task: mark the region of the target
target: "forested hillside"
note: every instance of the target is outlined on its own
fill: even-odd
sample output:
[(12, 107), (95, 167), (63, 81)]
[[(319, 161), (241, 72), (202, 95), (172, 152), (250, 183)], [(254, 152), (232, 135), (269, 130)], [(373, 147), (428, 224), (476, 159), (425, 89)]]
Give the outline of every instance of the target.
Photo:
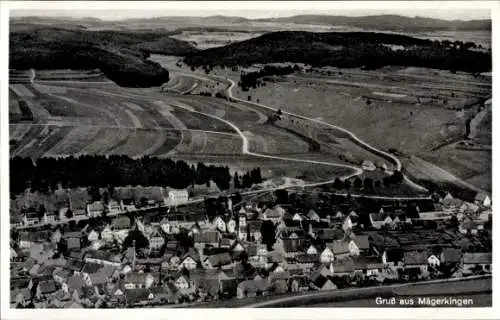
[(286, 31), (265, 34), (259, 37), (217, 48), (212, 48), (188, 54), (185, 59), (185, 63), (194, 67), (219, 65), (228, 66), (242, 65), (247, 66), (258, 63), (268, 63), (283, 62), (304, 63), (314, 66), (333, 66), (343, 68), (363, 67), (367, 69), (374, 69), (389, 65), (423, 67), (456, 71), (482, 72), (491, 70), (491, 53), (472, 50), (477, 46), (470, 42), (465, 43), (459, 42), (424, 40), (402, 35), (380, 33), (352, 32), (313, 33), (309, 32)]

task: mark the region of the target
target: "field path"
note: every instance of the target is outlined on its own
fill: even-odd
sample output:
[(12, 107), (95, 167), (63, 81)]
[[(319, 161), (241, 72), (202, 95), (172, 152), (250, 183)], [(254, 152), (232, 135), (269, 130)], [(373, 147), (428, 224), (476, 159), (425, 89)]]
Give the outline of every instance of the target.
[[(347, 134), (352, 140), (366, 148), (371, 151), (375, 153), (391, 159), (396, 163), (396, 170), (401, 171), (402, 167), (401, 161), (395, 156), (389, 153), (383, 151), (374, 147), (363, 141), (351, 132), (341, 127), (324, 122), (324, 121), (313, 118), (311, 118), (296, 114), (287, 112), (283, 112), (283, 113), (305, 120), (321, 124), (325, 126), (333, 128)], [(277, 112), (277, 109), (258, 103), (250, 102), (234, 97), (232, 93), (232, 90), (236, 85), (234, 81), (228, 78), (229, 79), (225, 79), (230, 82), (230, 86), (227, 90), (228, 97), (237, 101), (255, 105), (264, 108)], [(428, 190), (422, 186), (410, 180), (408, 177), (404, 176), (405, 181), (411, 186), (416, 189), (424, 192)]]

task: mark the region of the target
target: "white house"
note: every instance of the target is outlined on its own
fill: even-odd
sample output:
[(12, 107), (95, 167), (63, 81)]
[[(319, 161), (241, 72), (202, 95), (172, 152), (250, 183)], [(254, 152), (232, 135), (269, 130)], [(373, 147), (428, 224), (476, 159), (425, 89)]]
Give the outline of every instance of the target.
[(187, 203), (189, 199), (189, 195), (187, 191), (185, 190), (170, 190), (168, 193), (168, 200), (167, 198), (168, 205), (178, 205), (182, 204)]
[(221, 216), (217, 216), (214, 221), (213, 224), (218, 230), (222, 232), (226, 232), (226, 224), (224, 220), (223, 220)]
[(334, 262), (334, 254), (332, 250), (327, 246), (320, 255), (320, 262), (323, 263), (331, 263), (333, 260)]
[(440, 263), (440, 259), (434, 255), (432, 255), (434, 254), (430, 255), (427, 259), (429, 265), (435, 267), (439, 267)]
[(185, 268), (188, 270), (196, 269), (197, 263), (192, 257), (188, 256), (187, 256), (180, 262), (179, 267), (180, 269)]
[(109, 213), (113, 215), (118, 213), (122, 211), (122, 208), (120, 203), (114, 200), (111, 200), (108, 204), (107, 206)]
[(230, 219), (226, 224), (226, 228), (228, 233), (235, 233), (236, 231), (236, 221), (234, 219)]
[(103, 205), (100, 201), (96, 201), (92, 203), (87, 205), (87, 215), (90, 217), (100, 217), (104, 211), (104, 209), (105, 209)]
[(94, 230), (92, 230), (88, 235), (87, 240), (88, 238), (88, 241), (92, 243), (93, 242), (98, 240), (99, 238), (99, 233)]
[(306, 252), (309, 255), (314, 255), (318, 254), (318, 252), (315, 246), (314, 245), (310, 245)]
[(112, 242), (114, 238), (114, 234), (110, 227), (111, 226), (107, 226), (102, 230), (101, 234), (101, 238), (105, 241), (108, 242)]
[(353, 224), (350, 217), (348, 216), (344, 221), (342, 227), (344, 231), (345, 232), (346, 232), (350, 230), (352, 230), (353, 226)]

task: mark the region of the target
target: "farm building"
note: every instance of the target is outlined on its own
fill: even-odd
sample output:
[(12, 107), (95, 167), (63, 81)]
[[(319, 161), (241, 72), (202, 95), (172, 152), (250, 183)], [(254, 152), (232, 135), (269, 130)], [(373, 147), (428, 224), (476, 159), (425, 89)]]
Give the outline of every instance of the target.
[(372, 171), (376, 170), (376, 167), (373, 162), (372, 162), (368, 160), (364, 160), (362, 163), (362, 166), (363, 170), (368, 171)]
[(168, 205), (178, 205), (186, 203), (189, 199), (189, 195), (187, 191), (185, 190), (170, 190), (168, 193), (168, 197), (166, 201)]

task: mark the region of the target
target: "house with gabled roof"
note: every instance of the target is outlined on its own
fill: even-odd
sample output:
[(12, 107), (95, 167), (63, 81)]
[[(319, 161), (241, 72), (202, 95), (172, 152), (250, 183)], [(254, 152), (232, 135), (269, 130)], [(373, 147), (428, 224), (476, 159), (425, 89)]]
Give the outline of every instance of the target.
[(204, 247), (206, 245), (210, 245), (215, 247), (219, 245), (220, 237), (220, 235), (219, 231), (215, 230), (204, 230), (200, 233), (196, 234), (194, 234), (194, 239), (195, 247), (200, 248)]
[(486, 194), (481, 192), (477, 194), (474, 200), (477, 205), (480, 205), (486, 207), (491, 207), (491, 198)]
[(260, 241), (262, 237), (261, 230), (262, 220), (251, 220), (247, 222), (248, 226), (248, 235), (252, 242), (253, 241), (258, 242)]
[(460, 263), (462, 258), (462, 254), (461, 250), (452, 248), (444, 248), (441, 253), (440, 256), (440, 263), (443, 264), (449, 264), (447, 265)]
[(199, 255), (192, 249), (191, 249), (180, 259), (179, 268), (179, 269), (186, 268), (184, 269), (191, 270), (197, 268), (198, 263), (199, 259)]
[(350, 251), (352, 255), (365, 255), (369, 253), (370, 249), (370, 244), (369, 237), (366, 235), (357, 235), (359, 236), (354, 236), (351, 241), (353, 243), (349, 243), (350, 247)]
[(419, 269), (420, 273), (428, 271), (427, 270), (429, 253), (425, 251), (405, 251), (404, 254), (403, 261), (405, 270), (412, 269)]
[(307, 218), (310, 220), (318, 222), (320, 221), (320, 217), (312, 208), (307, 214)]
[(462, 257), (462, 267), (464, 275), (471, 274), (475, 272), (481, 272), (492, 273), (492, 252), (465, 252)]
[(230, 256), (228, 252), (224, 252), (222, 253), (214, 254), (206, 257), (204, 262), (204, 266), (209, 269), (214, 269), (229, 266), (232, 262), (231, 256)]
[(150, 248), (154, 250), (158, 250), (162, 248), (165, 243), (165, 239), (160, 231), (160, 230), (155, 228), (152, 233), (149, 237), (149, 242)]
[(108, 265), (116, 267), (121, 267), (121, 262), (119, 258), (110, 252), (101, 250), (89, 250), (85, 256), (85, 261), (88, 262), (95, 263), (103, 265)]
[(96, 201), (94, 202), (89, 204), (88, 203), (86, 208), (87, 214), (90, 217), (100, 217), (103, 213), (105, 210), (105, 208), (101, 201)]
[(57, 290), (55, 281), (53, 280), (46, 280), (44, 281), (40, 281), (37, 286), (36, 289), (36, 297), (39, 299), (45, 299), (49, 297), (51, 295), (55, 294)]
[(221, 232), (225, 233), (227, 229), (226, 227), (226, 223), (224, 219), (220, 216), (217, 216), (213, 221), (212, 223), (215, 228)]
[(327, 245), (331, 250), (335, 258), (335, 260), (341, 260), (347, 258), (351, 253), (349, 245), (349, 242), (342, 240), (336, 240), (331, 243), (332, 244), (327, 244)]

